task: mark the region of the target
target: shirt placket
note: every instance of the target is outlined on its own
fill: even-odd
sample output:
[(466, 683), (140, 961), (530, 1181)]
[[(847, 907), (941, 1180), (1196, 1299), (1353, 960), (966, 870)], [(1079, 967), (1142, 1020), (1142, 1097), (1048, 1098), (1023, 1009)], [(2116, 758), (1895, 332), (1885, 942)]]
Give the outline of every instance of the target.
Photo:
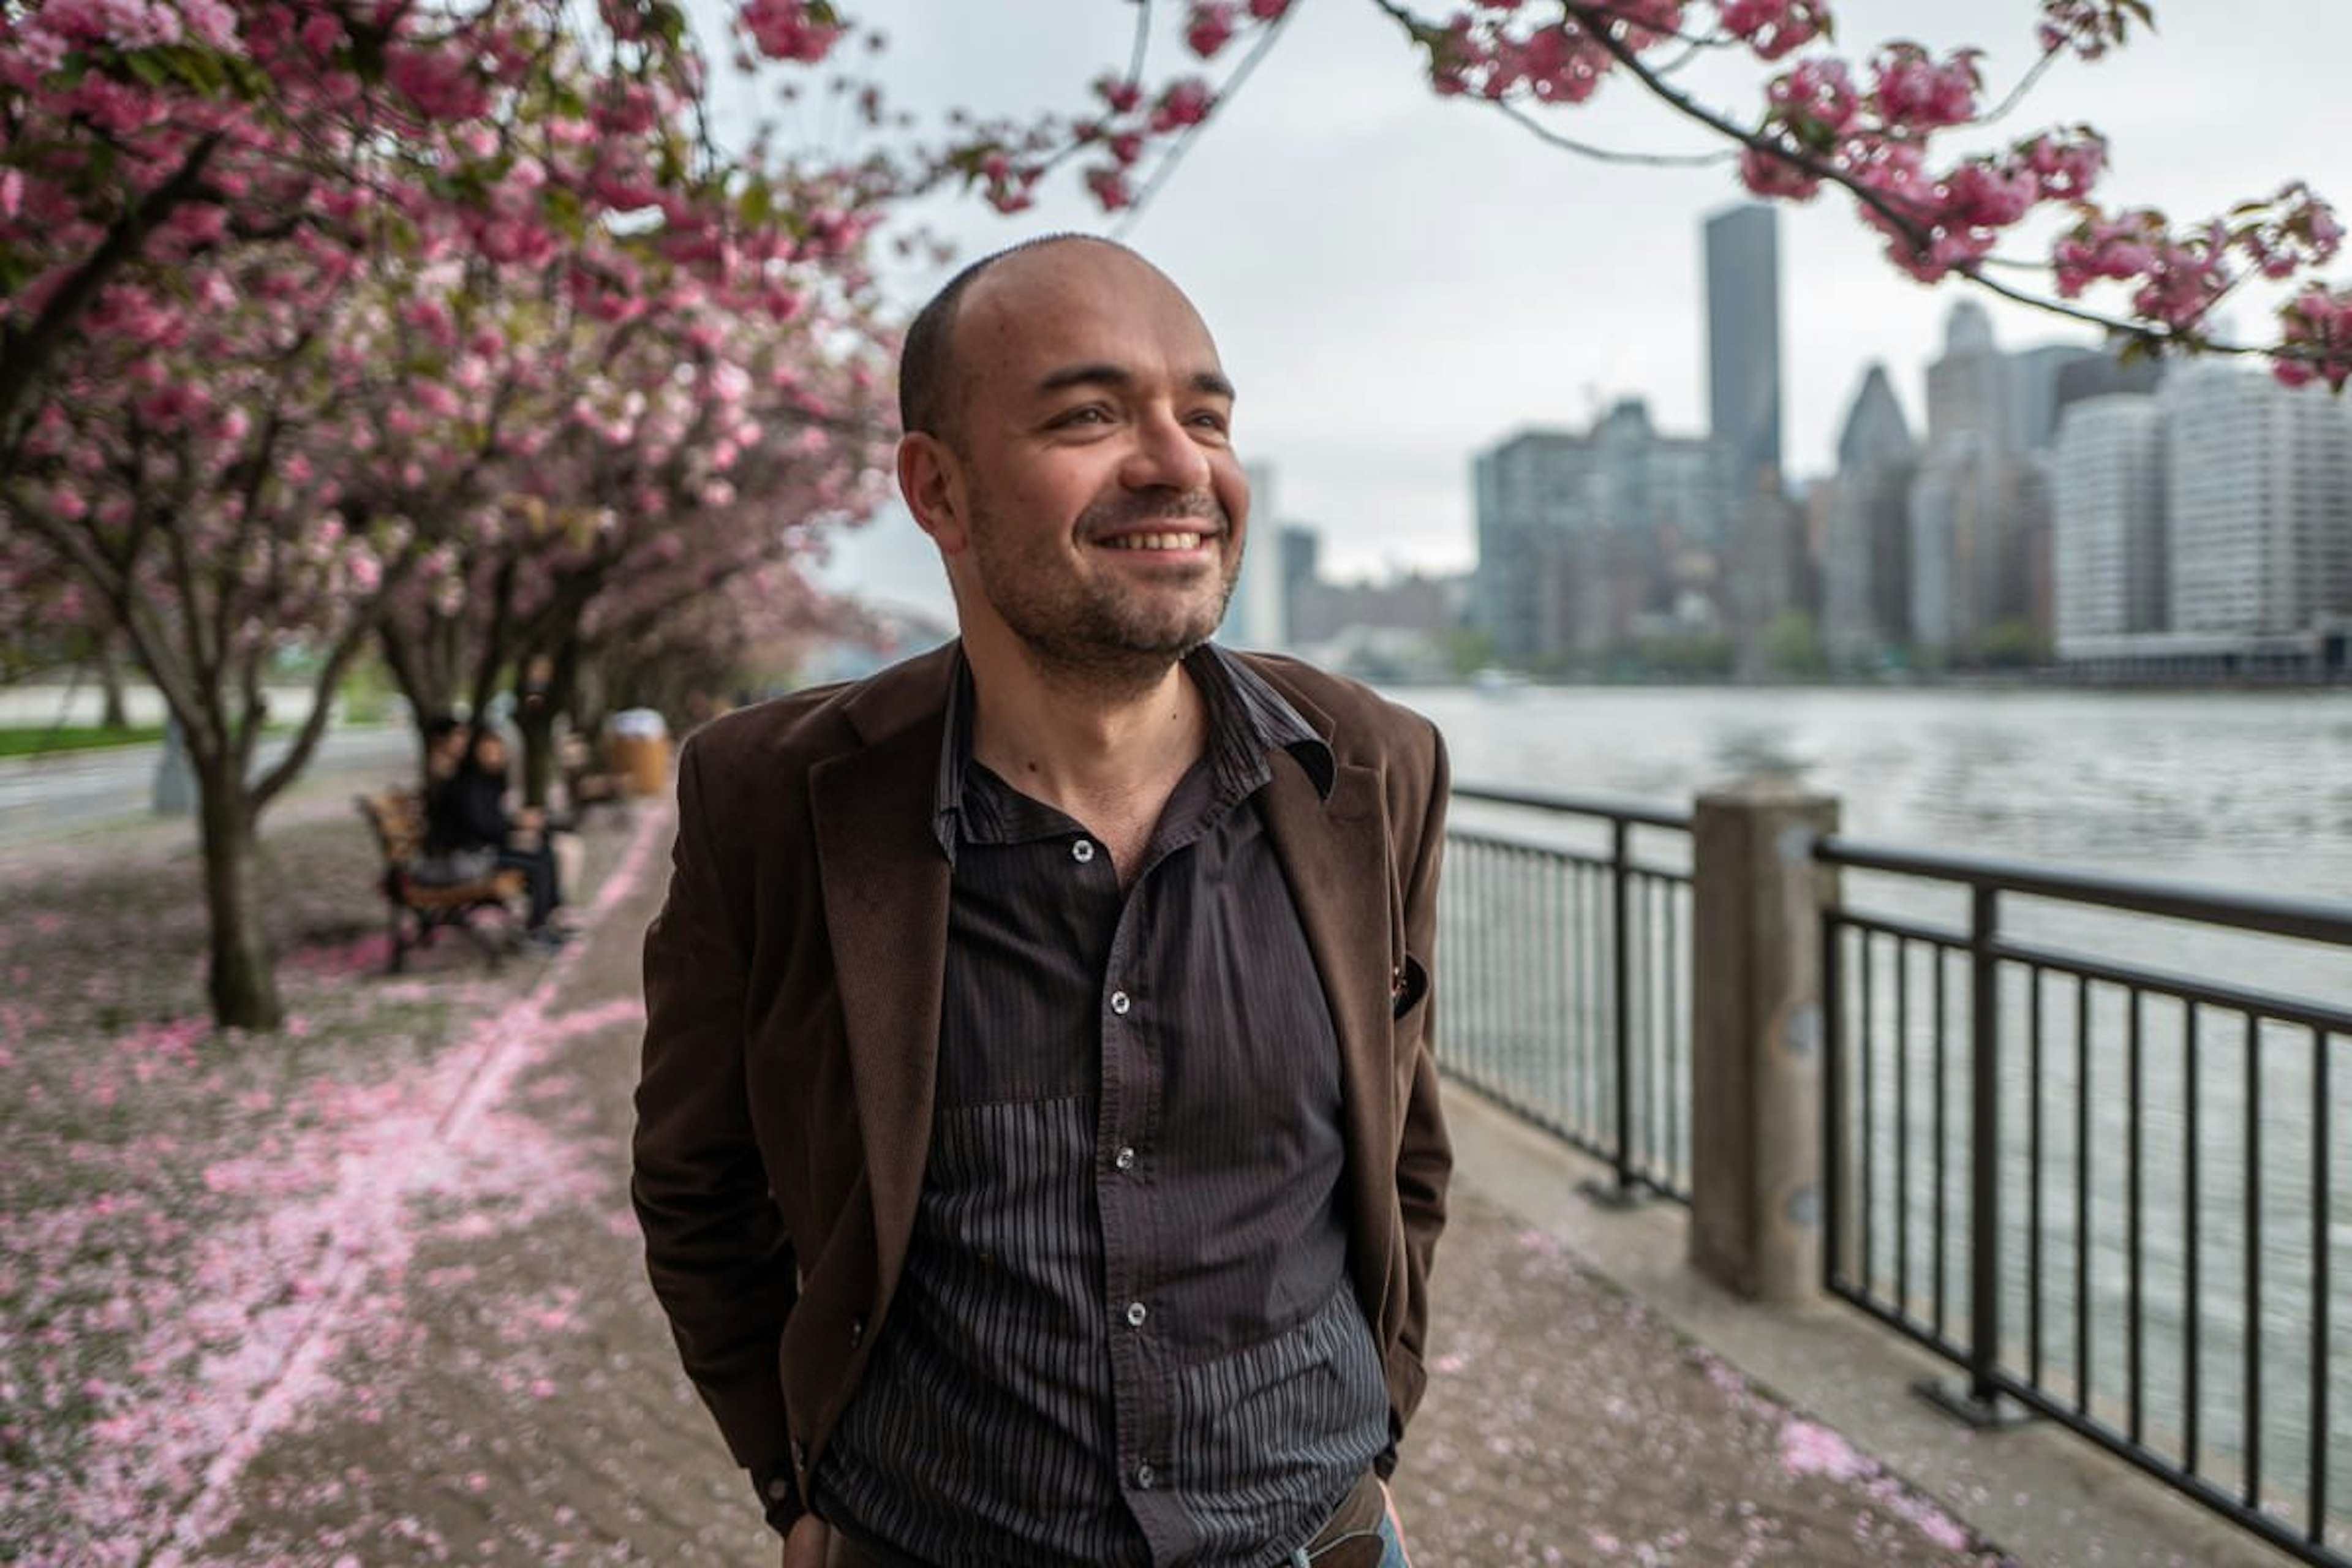
[(1101, 1046), (1095, 1182), (1103, 1233), (1104, 1306), (1111, 1320), (1108, 1330), (1119, 1483), (1148, 1538), (1165, 1542), (1173, 1501), (1171, 1384), (1162, 1346), (1165, 1325), (1156, 1319), (1153, 1294), (1160, 1247), (1152, 1163), (1164, 1077), (1157, 1051), (1152, 988), (1144, 969), (1154, 868), (1149, 867), (1137, 878), (1121, 907), (1097, 1000)]

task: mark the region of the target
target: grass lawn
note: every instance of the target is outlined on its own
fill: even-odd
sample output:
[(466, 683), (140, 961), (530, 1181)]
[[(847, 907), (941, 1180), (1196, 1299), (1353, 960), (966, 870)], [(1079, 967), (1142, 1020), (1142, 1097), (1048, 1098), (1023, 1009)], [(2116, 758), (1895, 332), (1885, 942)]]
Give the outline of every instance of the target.
[(43, 725), (36, 726), (0, 726), (0, 758), (99, 749), (154, 742), (163, 740), (165, 730), (160, 725), (114, 728), (72, 725)]

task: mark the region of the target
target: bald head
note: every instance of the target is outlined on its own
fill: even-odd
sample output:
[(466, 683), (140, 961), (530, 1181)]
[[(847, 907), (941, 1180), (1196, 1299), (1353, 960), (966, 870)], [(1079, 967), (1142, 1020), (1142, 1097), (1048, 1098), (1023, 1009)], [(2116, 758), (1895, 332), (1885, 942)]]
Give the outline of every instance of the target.
[(958, 327), (972, 298), (1010, 310), (1051, 307), (1050, 293), (1072, 273), (1071, 264), (1108, 261), (1115, 269), (1149, 275), (1172, 292), (1174, 286), (1138, 254), (1112, 240), (1065, 232), (1034, 238), (977, 259), (958, 273), (916, 314), (903, 342), (899, 372), (899, 411), (904, 432), (929, 434), (961, 451), (964, 434), (957, 416), (968, 376)]

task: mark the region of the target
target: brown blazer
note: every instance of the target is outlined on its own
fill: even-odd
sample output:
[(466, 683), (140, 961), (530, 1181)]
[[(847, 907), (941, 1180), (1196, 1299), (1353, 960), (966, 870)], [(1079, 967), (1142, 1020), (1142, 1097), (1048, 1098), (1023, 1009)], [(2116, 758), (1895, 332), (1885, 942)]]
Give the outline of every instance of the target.
[[(802, 1486), (858, 1380), (901, 1273), (929, 1143), (950, 875), (933, 830), (934, 795), (954, 644), (855, 684), (806, 692), (725, 716), (696, 733), (682, 752), (673, 880), (644, 947), (647, 1015), (632, 1186), (655, 1289), (669, 1318), (686, 1367), (738, 1461), (761, 1474), (789, 1462)], [(1428, 1038), (1429, 976), (1447, 773), (1434, 727), (1359, 687), (1283, 658), (1243, 655), (1331, 745), (1338, 776), (1327, 799), (1289, 756), (1278, 753), (1262, 807), (1327, 994), (1342, 1054), (1350, 1273), (1383, 1352), (1398, 1433), (1422, 1395), (1427, 1276), (1452, 1164)]]

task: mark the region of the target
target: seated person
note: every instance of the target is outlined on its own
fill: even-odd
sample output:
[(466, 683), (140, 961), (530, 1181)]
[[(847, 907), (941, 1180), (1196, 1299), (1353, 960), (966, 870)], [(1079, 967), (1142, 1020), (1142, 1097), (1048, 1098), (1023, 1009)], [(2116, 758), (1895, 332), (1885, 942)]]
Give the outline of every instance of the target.
[(425, 773), (428, 788), (436, 788), (453, 776), (461, 763), (467, 747), (468, 732), (465, 724), (452, 714), (441, 713), (427, 719), (422, 727), (425, 746)]
[(589, 807), (599, 805), (621, 805), (624, 798), (620, 779), (614, 773), (598, 767), (593, 749), (583, 736), (567, 731), (561, 742), (559, 758), (565, 786), (565, 795), (575, 820), (583, 817)]
[(525, 934), (541, 946), (558, 946), (570, 935), (550, 919), (562, 902), (556, 858), (549, 842), (542, 816), (533, 807), (513, 816), (507, 810), (507, 749), (503, 736), (493, 728), (476, 731), (456, 772), (430, 792), (426, 808), (427, 848), (433, 855), (462, 857), (470, 852), (489, 851), (493, 867), (517, 868), (524, 874), (529, 902)]

